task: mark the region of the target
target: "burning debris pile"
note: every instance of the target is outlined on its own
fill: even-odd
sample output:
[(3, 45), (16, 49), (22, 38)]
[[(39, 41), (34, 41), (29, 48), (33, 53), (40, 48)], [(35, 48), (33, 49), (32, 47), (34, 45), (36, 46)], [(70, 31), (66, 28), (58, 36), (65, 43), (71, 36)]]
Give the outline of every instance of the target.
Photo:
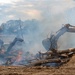
[[(40, 59), (36, 60), (36, 61), (31, 63), (31, 64), (28, 65), (30, 66), (38, 66), (43, 65), (47, 66), (47, 65), (50, 66), (50, 64), (48, 63), (54, 63), (56, 64), (52, 66), (59, 66), (63, 64), (68, 62), (75, 53), (75, 48), (73, 48), (69, 49), (60, 51), (62, 50), (56, 50), (54, 49), (45, 53), (40, 53), (41, 56)], [(49, 65), (48, 65), (48, 64), (49, 64)]]
[(18, 42), (19, 44), (19, 42), (23, 42), (23, 39), (19, 38), (16, 37), (10, 44), (5, 52), (4, 47), (2, 41), (0, 42), (2, 43), (0, 49), (0, 59), (4, 60), (2, 61), (5, 62), (4, 65), (10, 65), (14, 63), (15, 61), (19, 61), (20, 60), (22, 55), (22, 51), (20, 50), (16, 51), (12, 51), (13, 46)]
[[(12, 50), (13, 46), (16, 46), (14, 45), (18, 42), (19, 43), (20, 41), (20, 43), (24, 42), (24, 39), (17, 37), (11, 42), (5, 52), (3, 46), (4, 43), (1, 39), (0, 42), (0, 60), (3, 60), (4, 64), (3, 62), (3, 65), (12, 65), (14, 63), (18, 62), (19, 64), (19, 65), (22, 64), (20, 65), (33, 66), (38, 66), (43, 65), (48, 66), (49, 64), (49, 66), (53, 64), (53, 66), (58, 66), (68, 62), (75, 53), (75, 48), (71, 48), (64, 50), (58, 50), (58, 44), (57, 43), (60, 36), (61, 36), (66, 32), (75, 32), (75, 26), (73, 26), (69, 24), (65, 24), (63, 27), (54, 34), (51, 34), (50, 38), (48, 38), (42, 41), (43, 46), (44, 46), (47, 51), (48, 52), (42, 53), (40, 52), (37, 54), (35, 56), (30, 54), (29, 52), (25, 53), (25, 54), (24, 56), (22, 50), (19, 50), (15, 51), (17, 50)], [(20, 63), (19, 62), (21, 61), (23, 63)], [(23, 58), (22, 56), (23, 54)]]
[[(75, 48), (71, 48), (66, 50), (58, 50), (58, 47), (57, 42), (60, 36), (64, 34), (66, 32), (75, 32), (75, 30), (74, 26), (73, 26), (69, 24), (65, 24), (67, 25), (63, 25), (65, 26), (63, 27), (58, 31), (54, 34), (51, 35), (51, 37), (44, 40), (42, 41), (44, 42), (42, 42), (45, 48), (49, 50), (45, 53), (43, 53), (39, 52), (39, 58), (34, 62), (30, 63), (30, 66), (35, 66), (44, 65), (47, 66), (45, 65), (50, 65), (50, 63), (55, 63), (55, 66), (58, 66), (68, 62), (75, 53)], [(48, 48), (48, 46), (49, 46), (49, 47)]]

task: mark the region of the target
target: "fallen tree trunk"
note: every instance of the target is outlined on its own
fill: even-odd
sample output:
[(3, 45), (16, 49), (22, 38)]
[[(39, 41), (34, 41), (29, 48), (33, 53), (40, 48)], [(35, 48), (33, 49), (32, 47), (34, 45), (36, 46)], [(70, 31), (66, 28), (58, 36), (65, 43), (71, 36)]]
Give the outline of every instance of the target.
[(58, 54), (62, 54), (66, 53), (75, 52), (75, 48), (69, 48), (71, 49), (61, 50), (56, 50), (56, 52), (52, 51), (52, 50), (45, 53), (40, 53), (43, 55), (48, 55), (52, 54), (50, 55)]
[(60, 54), (66, 53), (75, 52), (75, 48), (70, 48), (66, 50), (57, 50), (57, 53)]
[(66, 63), (71, 59), (69, 58), (61, 59), (57, 58), (59, 59), (50, 59), (46, 60), (48, 59), (42, 60), (41, 60), (33, 62), (27, 66), (38, 66), (49, 63), (57, 63), (62, 64)]
[(60, 63), (61, 61), (61, 59), (49, 59), (47, 60), (46, 58), (45, 60), (41, 60), (34, 62), (28, 65), (31, 66), (39, 66), (43, 64), (50, 63)]

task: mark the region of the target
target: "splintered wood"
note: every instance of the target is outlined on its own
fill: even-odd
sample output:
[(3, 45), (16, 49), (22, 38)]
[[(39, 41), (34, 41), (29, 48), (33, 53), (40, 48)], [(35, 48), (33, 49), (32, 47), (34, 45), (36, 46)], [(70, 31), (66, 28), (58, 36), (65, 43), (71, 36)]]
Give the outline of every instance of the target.
[(75, 53), (75, 48), (69, 48), (71, 49), (63, 50), (55, 50), (55, 49), (48, 51), (45, 53), (43, 53), (39, 52), (39, 59), (29, 64), (28, 66), (39, 66), (44, 64), (46, 66), (47, 63), (54, 63), (61, 64), (61, 65), (68, 62)]

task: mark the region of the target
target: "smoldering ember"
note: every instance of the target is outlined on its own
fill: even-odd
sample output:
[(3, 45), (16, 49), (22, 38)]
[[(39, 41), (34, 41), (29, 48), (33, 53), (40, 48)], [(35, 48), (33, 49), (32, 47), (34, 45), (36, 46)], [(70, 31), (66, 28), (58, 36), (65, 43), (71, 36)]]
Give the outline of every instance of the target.
[[(2, 24), (0, 28), (0, 38), (1, 36), (0, 41), (0, 65), (9, 65), (7, 66), (13, 65), (17, 65), (32, 66), (42, 66), (40, 65), (45, 66), (60, 66), (68, 62), (72, 57), (75, 53), (75, 48), (70, 48), (62, 50), (58, 50), (58, 39), (62, 36), (67, 32), (71, 33), (75, 33), (75, 26), (69, 25), (71, 24), (66, 24), (60, 29), (56, 32), (51, 34), (49, 38), (45, 39), (41, 42), (44, 47), (46, 50), (46, 52), (42, 52), (40, 51), (34, 55), (29, 52), (30, 51), (26, 51), (22, 50), (26, 47), (28, 47), (31, 45), (29, 43), (28, 46), (26, 42), (25, 41), (27, 40), (24, 40), (24, 36), (23, 35), (29, 33), (28, 29), (27, 32), (28, 33), (24, 32), (23, 31), (29, 26), (24, 26), (22, 27), (23, 22), (20, 21), (22, 20), (17, 20), (18, 23), (16, 27), (13, 27), (11, 23), (11, 25), (10, 27), (10, 22), (7, 23), (9, 24)], [(32, 26), (30, 27), (29, 25), (30, 29), (31, 30), (32, 30), (36, 28), (37, 31), (37, 26), (39, 25), (37, 25), (33, 27)], [(36, 21), (32, 20), (34, 21), (30, 21), (30, 23), (34, 24), (38, 22)], [(15, 34), (20, 34), (18, 35), (14, 35), (15, 38), (13, 38), (12, 33)], [(7, 35), (9, 38), (9, 39), (6, 37)], [(14, 39), (11, 41), (9, 40)], [(22, 46), (27, 45), (24, 47)], [(35, 33), (33, 32), (32, 32), (33, 34)], [(15, 26), (15, 22), (14, 25)], [(28, 49), (30, 48), (26, 48)], [(28, 22), (27, 23), (28, 25)], [(3, 38), (4, 37), (6, 38)]]

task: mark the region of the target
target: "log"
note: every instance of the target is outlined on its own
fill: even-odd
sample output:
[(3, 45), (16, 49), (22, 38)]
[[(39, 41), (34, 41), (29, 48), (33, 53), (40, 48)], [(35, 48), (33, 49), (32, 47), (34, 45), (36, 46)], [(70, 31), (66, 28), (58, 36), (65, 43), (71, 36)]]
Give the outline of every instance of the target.
[(57, 53), (60, 54), (66, 53), (75, 52), (75, 48), (70, 48), (66, 50), (57, 50)]
[(71, 58), (66, 58), (61, 60), (61, 64), (67, 63), (70, 59)]
[(48, 51), (45, 53), (40, 53), (43, 55), (52, 55), (57, 54), (55, 55), (59, 54), (63, 54), (66, 53), (75, 52), (75, 48), (68, 48), (70, 49), (62, 50), (56, 50), (55, 54), (54, 51)]
[(41, 55), (46, 55), (46, 57), (39, 60), (37, 60), (29, 64), (28, 66), (38, 66), (49, 63), (57, 63), (62, 64), (66, 63), (70, 60), (73, 55), (74, 53), (75, 55), (75, 48), (69, 48), (71, 49), (63, 50), (56, 50), (55, 52), (53, 51), (49, 51), (45, 53), (41, 53)]
[(39, 66), (43, 64), (50, 63), (60, 63), (61, 61), (61, 59), (49, 59), (47, 60), (46, 58), (45, 60), (41, 60), (34, 62), (28, 65), (31, 66)]
[(33, 66), (40, 66), (44, 64), (51, 63), (57, 63), (62, 65), (62, 64), (66, 63), (71, 59), (69, 58), (61, 59), (57, 58), (59, 59), (50, 59), (46, 60), (48, 59), (44, 60), (40, 60), (35, 62), (33, 62), (27, 66), (30, 66), (28, 67)]

